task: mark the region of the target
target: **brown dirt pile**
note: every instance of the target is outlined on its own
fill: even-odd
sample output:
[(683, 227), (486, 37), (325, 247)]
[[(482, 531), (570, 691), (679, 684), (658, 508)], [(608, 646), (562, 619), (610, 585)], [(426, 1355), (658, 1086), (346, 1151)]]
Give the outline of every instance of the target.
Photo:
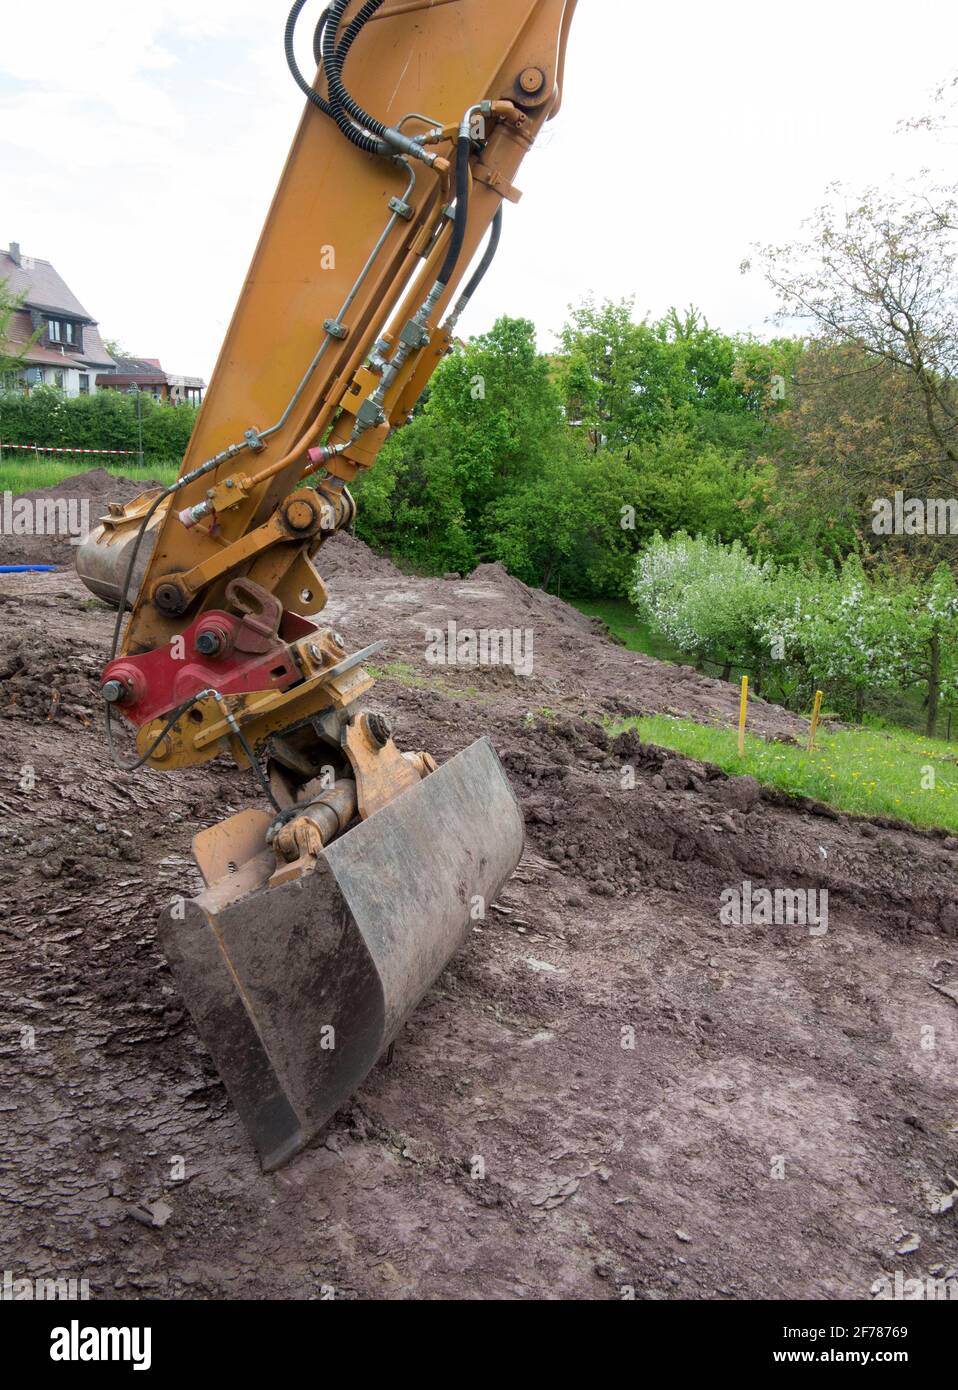
[(88, 516), (91, 529), (111, 502), (128, 502), (143, 492), (159, 486), (157, 482), (137, 480), (111, 474), (104, 469), (95, 469), (65, 479), (52, 487), (15, 494), (4, 511), (14, 517), (13, 502), (20, 497), (32, 503), (65, 504), (48, 508), (53, 529), (47, 528), (44, 534), (11, 535), (6, 528), (0, 533), (0, 564), (54, 565), (73, 569), (77, 547), (70, 542), (77, 522)]

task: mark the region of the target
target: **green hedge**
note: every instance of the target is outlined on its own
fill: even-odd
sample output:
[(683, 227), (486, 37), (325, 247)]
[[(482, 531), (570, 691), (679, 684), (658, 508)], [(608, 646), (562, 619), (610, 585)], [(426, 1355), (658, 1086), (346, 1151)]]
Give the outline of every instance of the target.
[[(136, 398), (119, 391), (105, 390), (94, 395), (69, 398), (57, 388), (43, 386), (28, 394), (0, 393), (0, 445), (23, 444), (62, 448), (138, 451), (139, 446)], [(162, 404), (144, 393), (139, 397), (145, 462), (158, 462), (181, 458), (189, 442), (198, 411), (195, 406)]]

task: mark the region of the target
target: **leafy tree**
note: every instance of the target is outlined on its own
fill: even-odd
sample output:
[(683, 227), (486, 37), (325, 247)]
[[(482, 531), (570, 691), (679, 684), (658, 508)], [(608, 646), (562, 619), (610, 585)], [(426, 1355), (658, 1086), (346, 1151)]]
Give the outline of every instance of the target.
[(368, 543), (379, 549), (392, 549), (417, 568), (428, 572), (469, 571), (477, 564), (477, 554), (467, 526), (459, 478), (454, 464), (440, 443), (441, 432), (429, 415), (417, 416), (403, 431), (388, 440), (373, 469), (357, 481), (357, 533)]
[[(433, 570), (469, 568), (481, 559), (497, 558), (504, 546), (493, 535), (506, 499), (534, 487), (556, 460), (571, 458), (575, 448), (565, 424), (549, 361), (537, 350), (534, 327), (529, 321), (500, 318), (489, 333), (476, 338), (442, 362), (432, 380), (428, 398), (408, 426), (391, 437), (370, 474), (358, 483), (358, 533), (371, 543), (392, 548), (416, 564)], [(513, 509), (512, 547), (516, 546), (515, 519), (520, 511)], [(524, 515), (532, 516), (531, 502)]]
[(932, 537), (918, 545), (911, 537), (879, 537), (873, 527), (875, 501), (903, 490), (907, 496), (928, 496), (934, 485), (935, 453), (914, 379), (900, 368), (873, 358), (857, 344), (813, 340), (797, 362), (788, 408), (782, 419), (784, 430), (771, 459), (770, 486), (755, 539), (785, 557), (791, 549), (814, 553), (835, 564), (853, 549), (867, 557), (897, 558), (932, 569), (941, 544)]
[(16, 342), (11, 339), (10, 334), (14, 315), (22, 306), (22, 296), (16, 296), (8, 289), (9, 283), (7, 279), (0, 279), (0, 391), (7, 373), (18, 373), (22, 367), (27, 353), (39, 337), (39, 330), (25, 342)]
[(489, 554), (526, 583), (545, 589), (562, 589), (565, 577), (567, 593), (577, 587), (590, 592), (602, 592), (604, 582), (591, 575), (577, 586), (574, 567), (586, 534), (597, 540), (604, 564), (614, 568), (617, 542), (611, 517), (602, 519), (602, 502), (588, 487), (590, 463), (580, 457), (548, 460), (542, 472), (517, 489), (504, 494), (491, 505), (488, 515), (490, 521)]
[(627, 447), (677, 429), (687, 430), (709, 443), (753, 452), (781, 407), (782, 394), (777, 384), (784, 379), (797, 346), (783, 341), (767, 345), (718, 333), (694, 308), (681, 314), (674, 309), (658, 321), (633, 321), (633, 300), (598, 305), (589, 299), (573, 310), (560, 338), (563, 352), (561, 377), (569, 419), (582, 425), (595, 440), (605, 439), (611, 448)]
[(467, 519), (471, 526), (478, 526), (489, 503), (510, 488), (537, 475), (545, 461), (565, 446), (566, 439), (559, 395), (552, 380), (548, 361), (537, 349), (534, 325), (530, 321), (500, 318), (491, 331), (472, 340), (465, 348), (449, 357), (433, 379), (431, 393), (423, 413), (437, 433), (436, 446), (447, 452), (459, 481)]
[(903, 685), (920, 684), (925, 690), (926, 734), (934, 738), (942, 699), (953, 704), (958, 694), (958, 587), (949, 566), (942, 562), (927, 580), (905, 587), (899, 598), (901, 617), (901, 677)]
[(803, 610), (797, 636), (804, 650), (806, 666), (815, 681), (832, 688), (830, 693), (833, 703), (840, 690), (847, 689), (852, 695), (856, 716), (861, 723), (867, 693), (896, 688), (900, 684), (904, 629), (902, 608), (895, 594), (868, 580), (857, 555), (847, 558), (838, 576), (820, 577), (814, 587), (805, 589)]
[(958, 273), (954, 236), (958, 221), (958, 188), (916, 188), (904, 197), (869, 188), (856, 198), (839, 185), (832, 185), (830, 199), (813, 215), (810, 236), (802, 243), (759, 249), (766, 279), (779, 295), (782, 314), (804, 317), (824, 342), (834, 346), (854, 345), (871, 362), (907, 375), (916, 391), (927, 436), (933, 446), (928, 479), (935, 488), (951, 486), (958, 457)]
[[(436, 371), (428, 397), (408, 426), (389, 440), (373, 471), (359, 482), (359, 532), (369, 543), (394, 550), (417, 566), (434, 570), (466, 567), (481, 559), (498, 559), (527, 582), (567, 594), (626, 595), (636, 555), (658, 530), (667, 536), (682, 528), (719, 540), (748, 540), (764, 503), (757, 467), (745, 451), (712, 442), (695, 421), (711, 410), (713, 423), (729, 412), (762, 414), (780, 355), (763, 356), (757, 344), (742, 345), (711, 330), (696, 314), (674, 315), (656, 325), (633, 323), (629, 305), (584, 306), (567, 332), (568, 356), (551, 360), (538, 352), (531, 323), (507, 319), (450, 356)], [(598, 450), (595, 443), (608, 424), (613, 434)], [(620, 409), (629, 417), (610, 424)]]

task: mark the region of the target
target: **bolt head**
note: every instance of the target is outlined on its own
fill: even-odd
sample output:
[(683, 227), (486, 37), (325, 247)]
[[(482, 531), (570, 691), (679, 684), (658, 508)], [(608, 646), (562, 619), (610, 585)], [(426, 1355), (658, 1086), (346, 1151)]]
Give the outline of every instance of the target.
[(112, 678), (101, 687), (101, 693), (102, 697), (107, 703), (114, 704), (122, 702), (127, 693), (125, 685), (120, 681)]
[(388, 743), (392, 733), (390, 726), (384, 715), (374, 712), (367, 717), (367, 728), (370, 736), (379, 747), (383, 747)]
[(186, 605), (183, 595), (176, 584), (170, 582), (158, 584), (153, 594), (153, 602), (158, 609), (165, 613), (176, 615), (183, 611)]
[(295, 499), (287, 504), (285, 511), (286, 520), (291, 529), (298, 531), (305, 531), (314, 525), (316, 514), (309, 502), (301, 499)]

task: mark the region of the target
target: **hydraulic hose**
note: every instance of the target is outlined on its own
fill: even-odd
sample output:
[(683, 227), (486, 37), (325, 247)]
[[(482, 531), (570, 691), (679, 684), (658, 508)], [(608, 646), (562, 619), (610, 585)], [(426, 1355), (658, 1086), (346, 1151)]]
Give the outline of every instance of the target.
[(445, 330), (450, 333), (455, 329), (459, 319), (487, 273), (493, 262), (498, 249), (501, 237), (503, 216), (501, 203), (492, 222), (485, 251), (481, 261), (444, 325)]
[(468, 134), (460, 134), (457, 144), (456, 180), (456, 201), (454, 226), (446, 257), (439, 273), (438, 280), (443, 287), (447, 286), (456, 268), (463, 248), (469, 211), (471, 139)]
[(322, 37), (324, 29), (329, 13), (329, 6), (322, 13), (314, 31), (313, 42), (313, 54), (315, 65), (317, 69), (322, 69), (323, 65), (322, 50)]
[(475, 293), (491, 266), (497, 253), (501, 237), (503, 218), (503, 211), (500, 203), (492, 223), (489, 237), (484, 255), (476, 271), (468, 283), (462, 297), (466, 301), (470, 300)]
[[(303, 75), (296, 61), (294, 48), (295, 32), (298, 20), (307, 0), (295, 0), (288, 17), (284, 37), (284, 44), (287, 63), (294, 80), (309, 100), (328, 116), (333, 116), (332, 107), (312, 86)], [(316, 34), (318, 40), (329, 16), (328, 8), (320, 19)]]
[(294, 48), (296, 24), (307, 0), (295, 0), (286, 24), (285, 47), (287, 63), (295, 81), (309, 101), (335, 122), (343, 135), (364, 152), (393, 158), (397, 153), (420, 160), (431, 167), (439, 166), (444, 173), (449, 166), (437, 154), (423, 150), (423, 138), (411, 139), (398, 128), (389, 127), (366, 112), (352, 97), (345, 87), (342, 74), (346, 59), (355, 39), (383, 4), (385, 0), (367, 0), (339, 38), (339, 26), (350, 0), (336, 0), (323, 11), (313, 36), (313, 53), (327, 78), (328, 98), (324, 98), (307, 82), (296, 62)]
[[(287, 63), (294, 80), (310, 102), (331, 118), (336, 119), (333, 104), (316, 91), (303, 74), (297, 63), (295, 55), (295, 34), (298, 21), (307, 0), (295, 0), (288, 17), (284, 37), (284, 45)], [(368, 3), (346, 30), (336, 52), (340, 73), (351, 46), (368, 19), (379, 5), (375, 4), (371, 10)], [(314, 35), (313, 49), (317, 67), (323, 67), (322, 45), (325, 32), (333, 6), (328, 6), (319, 19)]]
[[(371, 17), (382, 5), (385, 0), (367, 0), (345, 32), (341, 44), (337, 46), (338, 27), (349, 0), (334, 0), (327, 13), (321, 41), (324, 69), (326, 75), (332, 116), (343, 134), (355, 145), (366, 152), (378, 154), (389, 153), (391, 148), (385, 142), (387, 127), (366, 112), (350, 96), (343, 83), (342, 72), (346, 54), (355, 38)], [(361, 131), (354, 122), (366, 128)]]

